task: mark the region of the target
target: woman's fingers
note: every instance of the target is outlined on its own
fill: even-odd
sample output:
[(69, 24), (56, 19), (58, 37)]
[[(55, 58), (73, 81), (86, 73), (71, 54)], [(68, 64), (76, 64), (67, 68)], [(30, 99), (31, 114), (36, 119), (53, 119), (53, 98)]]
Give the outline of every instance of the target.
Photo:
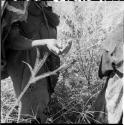
[(72, 41), (69, 41), (66, 46), (66, 47), (62, 49), (61, 43), (60, 45), (56, 39), (48, 39), (46, 43), (47, 43), (47, 45), (48, 49), (56, 55), (64, 55), (68, 53), (71, 48), (72, 44)]
[(60, 49), (62, 49), (62, 46), (60, 44), (56, 43), (56, 47)]
[(58, 48), (55, 46), (53, 46), (50, 51), (51, 51), (56, 55), (58, 55), (60, 51), (59, 48)]

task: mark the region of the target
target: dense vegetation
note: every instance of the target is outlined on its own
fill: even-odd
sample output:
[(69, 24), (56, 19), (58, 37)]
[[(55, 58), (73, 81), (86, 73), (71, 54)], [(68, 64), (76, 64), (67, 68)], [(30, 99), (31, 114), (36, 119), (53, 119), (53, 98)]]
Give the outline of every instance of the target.
[[(99, 92), (104, 85), (105, 79), (99, 79), (98, 74), (98, 70), (101, 56), (102, 52), (102, 48), (101, 44), (106, 38), (107, 33), (110, 32), (116, 23), (117, 19), (113, 24), (112, 22), (113, 18), (117, 11), (120, 11), (124, 7), (124, 3), (118, 2), (58, 2), (50, 3), (48, 4), (52, 4), (54, 10), (60, 17), (60, 24), (58, 27), (58, 41), (64, 46), (68, 41), (72, 41), (72, 47), (68, 54), (64, 56), (60, 56), (61, 60), (61, 64), (71, 62), (72, 60), (76, 60), (76, 63), (64, 71), (60, 73), (59, 79), (55, 89), (55, 93), (52, 96), (52, 100), (49, 108), (50, 112), (48, 122), (51, 123), (89, 123), (87, 113), (92, 115), (93, 111), (90, 110)], [(16, 99), (15, 98), (14, 91), (12, 85), (11, 79), (9, 78), (2, 81), (1, 88), (1, 120), (4, 120), (4, 117), (14, 103)], [(10, 117), (10, 121), (15, 121), (17, 118), (18, 109), (16, 108), (13, 112), (12, 116)]]

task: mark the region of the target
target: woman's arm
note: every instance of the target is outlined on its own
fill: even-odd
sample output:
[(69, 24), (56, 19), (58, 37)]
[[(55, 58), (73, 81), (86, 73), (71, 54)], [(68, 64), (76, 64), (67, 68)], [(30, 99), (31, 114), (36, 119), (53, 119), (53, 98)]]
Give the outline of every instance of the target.
[(59, 53), (59, 47), (56, 39), (46, 39), (32, 40), (27, 38), (22, 35), (21, 34), (19, 30), (18, 26), (14, 26), (14, 28), (13, 26), (8, 36), (7, 40), (6, 47), (9, 48), (16, 50), (23, 50), (32, 49), (30, 48), (40, 46), (45, 46), (45, 44), (47, 48), (51, 51), (57, 54)]
[(10, 48), (16, 50), (24, 50), (31, 49), (33, 47), (41, 45), (46, 45), (46, 42), (43, 40), (32, 40), (27, 38), (20, 34), (18, 26), (13, 26), (15, 27), (12, 27), (7, 39), (7, 45), (6, 43), (7, 48)]

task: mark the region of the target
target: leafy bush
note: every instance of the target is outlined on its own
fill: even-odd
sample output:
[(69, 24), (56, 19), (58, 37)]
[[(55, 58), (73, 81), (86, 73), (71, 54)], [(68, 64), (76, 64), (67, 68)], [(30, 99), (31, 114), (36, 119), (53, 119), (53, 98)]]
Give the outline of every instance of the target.
[[(71, 49), (68, 54), (64, 56), (60, 56), (62, 64), (64, 62), (68, 63), (74, 59), (77, 62), (73, 66), (67, 69), (63, 72), (60, 72), (58, 83), (55, 89), (55, 93), (52, 95), (52, 99), (49, 105), (49, 111), (47, 123), (90, 123), (89, 119), (91, 119), (93, 112), (91, 108), (98, 94), (104, 85), (105, 79), (101, 80), (98, 77), (98, 72), (99, 64), (102, 52), (102, 48), (101, 44), (106, 38), (107, 33), (110, 32), (113, 26), (111, 22), (113, 16), (115, 11), (119, 11), (122, 7), (122, 3), (116, 2), (59, 2), (50, 2), (54, 9), (54, 11), (60, 15), (60, 24), (58, 27), (58, 40), (63, 47), (64, 47), (67, 41), (72, 41), (73, 44)], [(8, 111), (15, 101), (14, 90), (9, 91), (6, 86), (8, 84), (8, 88), (12, 88), (12, 82), (7, 80), (3, 81), (2, 85), (1, 98), (1, 117), (3, 121), (5, 115)], [(18, 111), (14, 111), (11, 121), (16, 121), (17, 117)]]

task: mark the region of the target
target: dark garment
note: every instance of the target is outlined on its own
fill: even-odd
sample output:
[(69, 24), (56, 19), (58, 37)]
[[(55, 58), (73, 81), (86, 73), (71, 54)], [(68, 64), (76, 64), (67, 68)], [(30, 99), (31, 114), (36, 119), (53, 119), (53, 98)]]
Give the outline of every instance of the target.
[[(3, 49), (5, 53), (4, 54), (3, 53), (6, 64), (5, 66), (7, 70), (8, 75), (11, 77), (16, 95), (18, 97), (28, 82), (31, 74), (29, 69), (27, 65), (23, 63), (23, 61), (29, 64), (33, 67), (35, 62), (36, 56), (36, 47), (32, 48), (31, 42), (36, 39), (52, 39), (50, 38), (56, 39), (57, 37), (57, 31), (55, 25), (54, 27), (48, 23), (45, 22), (44, 17), (40, 9), (35, 6), (33, 1), (30, 1), (30, 3), (28, 9), (28, 16), (26, 21), (21, 21), (17, 18), (17, 14), (14, 18), (13, 16), (14, 16), (12, 12), (6, 11), (4, 19), (5, 19), (6, 25), (4, 26), (2, 36), (6, 36), (1, 38), (2, 39), (6, 37), (6, 39), (2, 41)], [(57, 82), (58, 78), (58, 74), (40, 80), (30, 86), (24, 95), (21, 99), (21, 108), (19, 114), (24, 114), (35, 115), (37, 114), (36, 118), (40, 119), (41, 123), (44, 123), (46, 119), (46, 115), (43, 113), (50, 100), (50, 96), (53, 91), (54, 93), (54, 88)], [(40, 58), (43, 58), (43, 56), (46, 51), (49, 52), (49, 56), (44, 64), (39, 71), (38, 74), (39, 75), (48, 71), (52, 71), (59, 67), (60, 65), (60, 58), (49, 51), (46, 46), (40, 46), (42, 47), (38, 47), (40, 51)], [(13, 20), (10, 19), (15, 19), (13, 23)], [(22, 118), (27, 117), (26, 115)], [(7, 35), (5, 34), (8, 33)]]
[[(5, 43), (6, 51), (6, 55), (7, 63), (11, 63), (13, 60), (17, 60), (21, 62), (23, 61), (27, 62), (31, 62), (29, 63), (32, 67), (34, 63), (33, 59), (34, 60), (36, 59), (36, 55), (32, 54), (32, 48), (31, 44), (32, 40), (39, 39), (47, 39), (52, 38), (56, 39), (57, 37), (57, 32), (56, 27), (52, 27), (54, 26), (48, 24), (48, 28), (45, 21), (42, 10), (37, 7), (34, 3), (37, 3), (35, 2), (30, 2), (28, 9), (28, 17), (26, 21), (20, 21), (14, 22), (11, 26), (9, 25), (7, 25), (4, 29), (5, 34), (8, 28), (10, 26), (10, 30), (6, 40)], [(59, 57), (50, 52), (46, 47), (40, 47), (41, 55), (42, 58), (44, 52), (47, 51), (50, 53), (46, 63), (44, 66), (46, 67), (45, 72), (54, 70), (60, 66), (60, 61)], [(49, 77), (50, 86), (55, 86), (56, 82), (57, 82), (58, 75), (54, 75)], [(9, 12), (7, 17), (10, 19), (12, 13)], [(51, 92), (53, 92), (53, 89), (55, 88), (50, 88)], [(20, 65), (26, 65), (22, 63), (21, 63)], [(29, 56), (30, 54), (32, 57), (32, 58)], [(46, 11), (48, 12), (47, 8)], [(52, 14), (52, 11), (48, 11), (51, 12)], [(56, 19), (58, 19), (57, 16)], [(35, 49), (34, 47), (33, 51)], [(32, 61), (28, 61), (29, 60), (30, 60)], [(53, 84), (55, 85), (51, 85), (52, 84)], [(58, 23), (58, 20), (57, 21)], [(34, 51), (33, 52), (34, 54)], [(36, 51), (35, 52), (36, 54)], [(21, 58), (22, 57), (24, 58)], [(17, 64), (18, 66), (18, 63)]]

